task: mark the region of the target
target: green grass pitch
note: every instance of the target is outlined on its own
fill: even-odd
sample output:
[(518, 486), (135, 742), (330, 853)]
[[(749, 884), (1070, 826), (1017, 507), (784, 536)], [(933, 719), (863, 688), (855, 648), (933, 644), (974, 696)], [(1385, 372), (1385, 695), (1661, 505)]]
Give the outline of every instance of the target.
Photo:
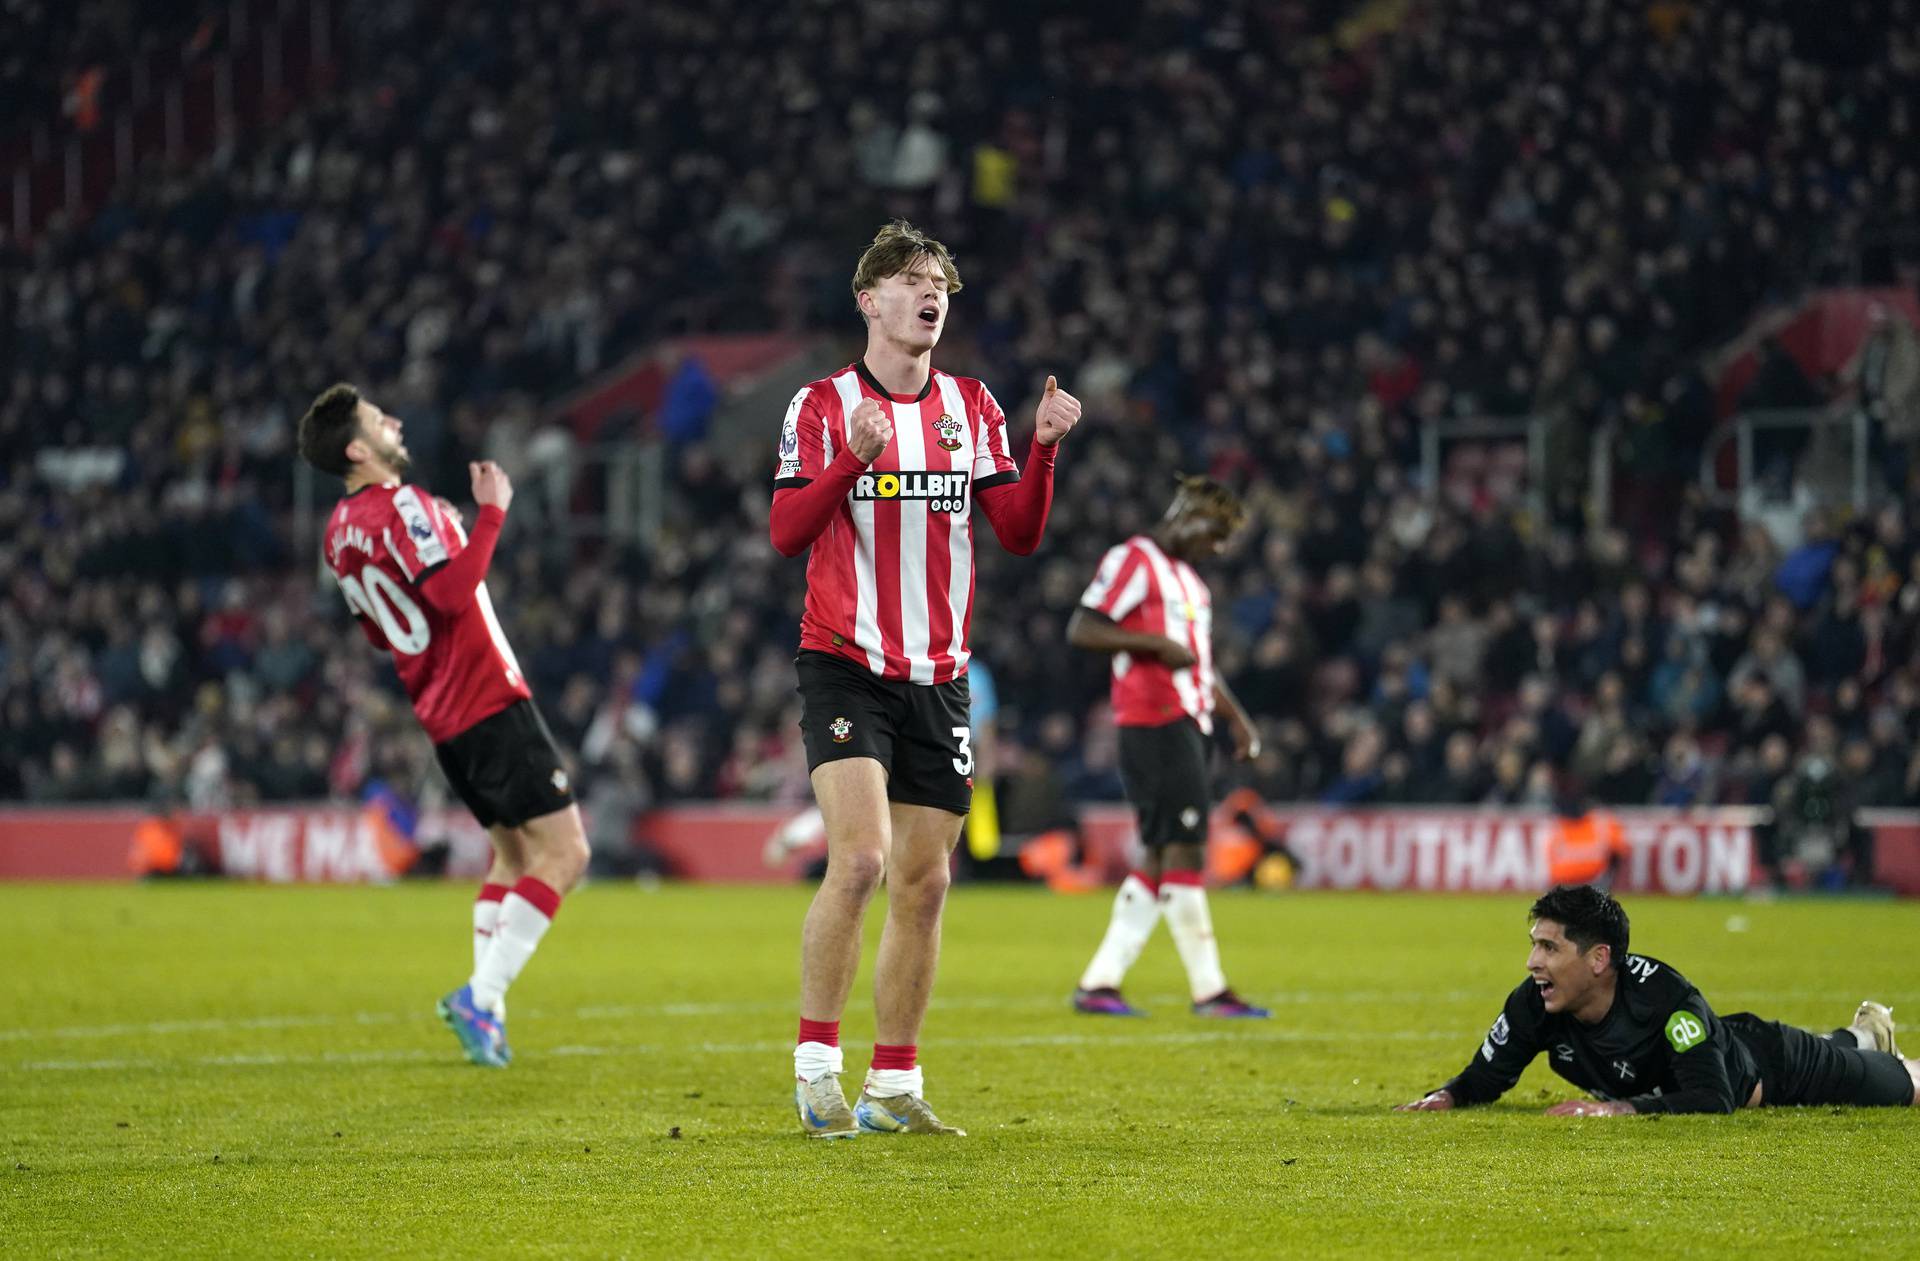
[[(1466, 1060), (1524, 967), (1526, 898), (1216, 894), (1213, 907), (1230, 977), (1276, 1010), (1272, 1022), (1223, 1025), (1190, 1017), (1170, 940), (1159, 931), (1128, 989), (1153, 1015), (1125, 1022), (1075, 1016), (1064, 1000), (1104, 925), (1109, 899), (975, 886), (953, 892), (941, 979), (922, 1045), (930, 1101), (971, 1138), (803, 1141), (791, 1120), (789, 1058), (803, 889), (595, 886), (573, 897), (511, 998), (516, 1065), (500, 1073), (465, 1066), (432, 1001), (465, 978), (469, 889), (413, 884), (388, 888), (0, 886), (0, 1256), (425, 1256), (924, 1257), (1546, 1255), (1912, 1255), (1919, 1237), (1920, 1111), (1780, 1110), (1707, 1118), (1550, 1119), (1539, 1109), (1572, 1093), (1538, 1062), (1501, 1106), (1451, 1115), (1394, 1115), (1387, 1108), (1439, 1082)], [(1636, 947), (1679, 966), (1722, 1012), (1746, 1008), (1825, 1030), (1869, 995), (1920, 1015), (1914, 907), (1888, 902), (1629, 901)], [(865, 1068), (872, 1030), (865, 973), (844, 1027), (851, 1085)]]

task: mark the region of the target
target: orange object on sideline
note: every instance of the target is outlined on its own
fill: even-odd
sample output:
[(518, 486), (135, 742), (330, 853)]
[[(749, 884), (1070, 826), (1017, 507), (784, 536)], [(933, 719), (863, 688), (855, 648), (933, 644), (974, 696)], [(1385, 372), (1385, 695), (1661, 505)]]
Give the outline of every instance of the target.
[(1225, 885), (1236, 883), (1249, 875), (1265, 853), (1265, 846), (1234, 824), (1228, 823), (1211, 829), (1206, 854), (1206, 874), (1210, 884)]
[(157, 816), (148, 816), (138, 821), (133, 830), (129, 855), (129, 866), (136, 876), (173, 874), (179, 871), (184, 857), (184, 839), (180, 828), (170, 820)]
[(1623, 833), (1619, 821), (1612, 815), (1596, 810), (1576, 818), (1560, 818), (1550, 832), (1548, 855), (1549, 878), (1552, 884), (1588, 884), (1599, 879), (1609, 871), (1616, 857), (1624, 851)]
[(1075, 842), (1071, 833), (1064, 829), (1055, 829), (1032, 837), (1019, 850), (1019, 864), (1023, 873), (1031, 879), (1048, 880), (1072, 867), (1075, 853)]

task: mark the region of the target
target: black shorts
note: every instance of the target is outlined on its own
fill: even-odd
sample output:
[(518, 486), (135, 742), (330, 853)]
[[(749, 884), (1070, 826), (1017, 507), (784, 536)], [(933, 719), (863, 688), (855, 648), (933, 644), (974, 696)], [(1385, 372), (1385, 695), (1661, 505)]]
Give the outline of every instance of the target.
[(1138, 829), (1142, 843), (1154, 851), (1171, 844), (1204, 844), (1210, 807), (1208, 738), (1190, 716), (1161, 726), (1123, 726), (1119, 728), (1119, 763), (1125, 790), (1138, 815)]
[(514, 826), (572, 805), (575, 800), (561, 754), (536, 706), (529, 700), (520, 700), (434, 747), (437, 759), (454, 791), (483, 827)]
[(850, 660), (821, 651), (803, 650), (796, 659), (799, 693), (803, 701), (801, 727), (810, 771), (825, 763), (852, 757), (873, 757), (888, 771), (888, 799), (905, 804), (929, 806), (964, 816), (970, 810), (974, 761), (971, 739), (969, 683), (964, 675), (947, 683), (923, 684), (884, 679)]
[(1763, 1106), (1826, 1105), (1867, 1106), (1907, 1106), (1913, 1102), (1913, 1083), (1901, 1058), (1876, 1050), (1861, 1050), (1794, 1027), (1746, 1013), (1736, 1013), (1724, 1018), (1729, 1030), (1751, 1051), (1761, 1074)]

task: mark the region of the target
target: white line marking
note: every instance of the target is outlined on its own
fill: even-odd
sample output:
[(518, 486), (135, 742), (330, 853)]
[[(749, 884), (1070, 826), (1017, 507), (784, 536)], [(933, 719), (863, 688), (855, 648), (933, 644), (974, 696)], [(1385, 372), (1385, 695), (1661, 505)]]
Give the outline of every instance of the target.
[[(10, 1066), (20, 1072), (49, 1072), (153, 1069), (171, 1071), (184, 1067), (255, 1067), (353, 1065), (375, 1063), (458, 1062), (457, 1051), (405, 1048), (311, 1055), (235, 1054), (160, 1061), (145, 1059), (79, 1059), (29, 1061)], [(1316, 1044), (1352, 1042), (1352, 1033), (1263, 1028), (1238, 1028), (1138, 1035), (1046, 1034), (940, 1039), (941, 1048), (1089, 1047), (1183, 1045), (1227, 1042), (1243, 1044), (1268, 1043)], [(772, 1055), (791, 1050), (791, 1040), (769, 1040), (731, 1043), (699, 1042), (668, 1044), (567, 1045), (545, 1051), (555, 1057), (639, 1057), (665, 1054)], [(1369, 1040), (1406, 1042), (1461, 1041), (1459, 1031), (1400, 1031), (1369, 1036)]]
[[(0, 1030), (0, 1042), (171, 1035), (236, 1031), (411, 1023), (433, 1019), (429, 1006), (403, 1012), (358, 1012), (351, 1015), (293, 1014), (241, 1018), (212, 1018)], [(1484, 990), (1417, 991), (1305, 990), (1265, 993), (1249, 991), (1244, 996), (1268, 1006), (1326, 1004), (1408, 1006), (1439, 1003), (1477, 1003), (1494, 1012), (1506, 994), (1492, 987)], [(571, 1018), (585, 1021), (616, 1020), (639, 1017), (693, 1018), (792, 1012), (793, 1001), (786, 999), (753, 1002), (584, 1005), (572, 1010)], [(1059, 996), (1012, 997), (988, 995), (933, 999), (933, 1012), (966, 1010), (1005, 1011), (1065, 1009), (1068, 1001), (1064, 989)], [(1849, 1013), (1853, 1004), (1831, 990), (1756, 991), (1722, 990), (1716, 1010), (1735, 1011), (1750, 1003), (1831, 1000)], [(1145, 1008), (1171, 1011), (1188, 1005), (1186, 996), (1164, 993), (1136, 997)], [(555, 1018), (555, 1013), (532, 1008), (514, 1011), (524, 1019)], [(871, 1001), (857, 1000), (848, 1004), (848, 1013), (871, 1011)], [(1889, 997), (1896, 1004), (1909, 995), (1895, 993)]]

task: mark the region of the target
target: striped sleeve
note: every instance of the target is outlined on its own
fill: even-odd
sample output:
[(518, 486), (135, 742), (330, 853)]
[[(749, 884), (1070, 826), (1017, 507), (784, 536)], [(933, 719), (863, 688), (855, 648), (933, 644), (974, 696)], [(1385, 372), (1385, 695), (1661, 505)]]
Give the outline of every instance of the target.
[(813, 386), (809, 385), (797, 392), (787, 410), (780, 435), (774, 484), (775, 489), (804, 487), (817, 477), (833, 459), (834, 451), (831, 428)]
[(1081, 605), (1098, 611), (1117, 623), (1122, 621), (1145, 601), (1151, 581), (1151, 570), (1142, 551), (1130, 541), (1112, 547), (1104, 556), (1093, 580), (1081, 598)]
[(1011, 456), (1005, 416), (994, 397), (984, 384), (975, 382), (980, 394), (977, 401), (975, 452), (972, 476), (975, 491), (1017, 482), (1020, 477), (1019, 467)]
[(451, 520), (432, 496), (421, 495), (415, 486), (402, 486), (391, 499), (396, 521), (385, 529), (383, 540), (390, 555), (409, 583), (418, 583), (430, 572), (445, 564), (462, 549), (464, 539), (457, 534)]

